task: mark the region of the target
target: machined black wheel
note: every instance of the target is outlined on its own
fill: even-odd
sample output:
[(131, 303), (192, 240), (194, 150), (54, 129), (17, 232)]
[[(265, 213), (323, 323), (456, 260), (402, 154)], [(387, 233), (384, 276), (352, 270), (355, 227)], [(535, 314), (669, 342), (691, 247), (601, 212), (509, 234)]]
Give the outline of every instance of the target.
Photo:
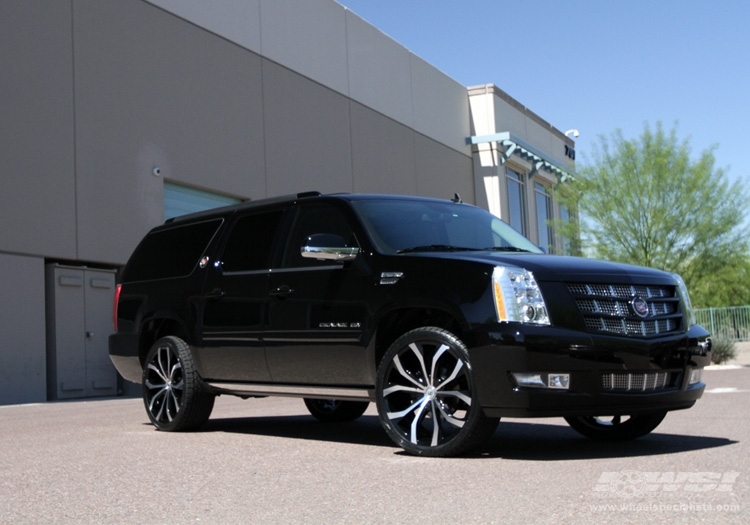
[(199, 429), (207, 420), (213, 408), (215, 396), (207, 392), (194, 366), (188, 345), (179, 337), (170, 336), (159, 339), (152, 347), (147, 355), (143, 372), (143, 398), (147, 413), (151, 421), (159, 430), (170, 431), (186, 431)]
[(666, 412), (659, 412), (650, 414), (606, 416), (588, 416), (568, 417), (564, 418), (570, 426), (580, 434), (593, 440), (602, 441), (622, 441), (636, 439), (649, 433), (657, 427), (666, 416)]
[(379, 417), (386, 431), (393, 441), (411, 454), (429, 456), (452, 456), (468, 451), (478, 446), (491, 436), (497, 426), (499, 419), (485, 417), (477, 399), (467, 350), (462, 341), (448, 331), (434, 327), (425, 327), (410, 331), (395, 341), (383, 357), (378, 372), (376, 394)]
[(305, 398), (304, 401), (306, 406), (313, 417), (323, 422), (345, 422), (352, 421), (360, 417), (368, 408), (370, 402), (346, 401), (331, 399), (315, 399)]

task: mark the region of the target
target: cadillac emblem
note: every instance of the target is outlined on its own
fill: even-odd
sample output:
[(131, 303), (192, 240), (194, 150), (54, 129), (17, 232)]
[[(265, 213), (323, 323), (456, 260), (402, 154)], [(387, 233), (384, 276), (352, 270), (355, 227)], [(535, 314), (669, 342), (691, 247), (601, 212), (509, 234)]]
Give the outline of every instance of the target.
[(650, 309), (647, 301), (642, 298), (638, 296), (631, 298), (630, 305), (633, 311), (638, 317), (643, 318), (648, 317), (650, 313)]

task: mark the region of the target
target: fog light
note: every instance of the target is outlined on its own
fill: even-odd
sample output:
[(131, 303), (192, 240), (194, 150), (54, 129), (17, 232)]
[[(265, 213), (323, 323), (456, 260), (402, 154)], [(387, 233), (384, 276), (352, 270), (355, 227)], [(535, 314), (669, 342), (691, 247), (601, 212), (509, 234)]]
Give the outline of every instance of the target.
[(570, 378), (569, 374), (548, 374), (548, 388), (559, 389), (563, 389), (567, 390), (569, 387)]
[(545, 388), (567, 390), (570, 384), (570, 374), (566, 373), (535, 373), (512, 373), (513, 377), (519, 387)]
[(691, 371), (689, 381), (689, 385), (693, 385), (700, 382), (702, 379), (702, 375), (703, 369), (694, 369), (692, 370)]

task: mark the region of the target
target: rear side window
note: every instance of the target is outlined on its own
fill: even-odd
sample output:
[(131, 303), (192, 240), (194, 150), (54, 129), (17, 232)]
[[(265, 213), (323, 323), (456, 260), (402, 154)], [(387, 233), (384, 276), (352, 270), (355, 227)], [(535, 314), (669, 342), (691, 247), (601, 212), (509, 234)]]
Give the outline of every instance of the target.
[(193, 271), (222, 222), (221, 218), (208, 221), (170, 228), (149, 233), (140, 243), (131, 257), (123, 273), (123, 282), (130, 282), (187, 276)]
[(282, 209), (274, 212), (246, 216), (239, 219), (232, 229), (222, 256), (222, 269), (226, 272), (233, 272), (262, 270), (270, 267), (270, 258), (275, 237), (284, 212)]

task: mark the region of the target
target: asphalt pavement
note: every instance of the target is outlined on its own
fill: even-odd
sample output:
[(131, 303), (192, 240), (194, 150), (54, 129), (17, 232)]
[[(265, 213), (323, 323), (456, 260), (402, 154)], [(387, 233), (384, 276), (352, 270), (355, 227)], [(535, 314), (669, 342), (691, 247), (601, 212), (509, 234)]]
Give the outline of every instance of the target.
[(211, 420), (201, 433), (159, 433), (149, 424), (140, 400), (123, 398), (0, 407), (0, 524), (93, 523), (99, 524), (358, 523), (366, 524), (593, 523), (750, 523), (750, 368), (734, 362), (731, 366), (712, 367), (703, 373), (708, 390), (692, 409), (672, 412), (650, 436), (631, 442), (616, 444), (593, 443), (573, 432), (562, 419), (503, 420), (489, 443), (475, 454), (461, 458), (435, 459), (408, 456), (392, 444), (381, 429), (373, 406), (356, 423), (323, 425), (308, 415), (301, 400), (282, 398), (247, 399), (219, 397)]

